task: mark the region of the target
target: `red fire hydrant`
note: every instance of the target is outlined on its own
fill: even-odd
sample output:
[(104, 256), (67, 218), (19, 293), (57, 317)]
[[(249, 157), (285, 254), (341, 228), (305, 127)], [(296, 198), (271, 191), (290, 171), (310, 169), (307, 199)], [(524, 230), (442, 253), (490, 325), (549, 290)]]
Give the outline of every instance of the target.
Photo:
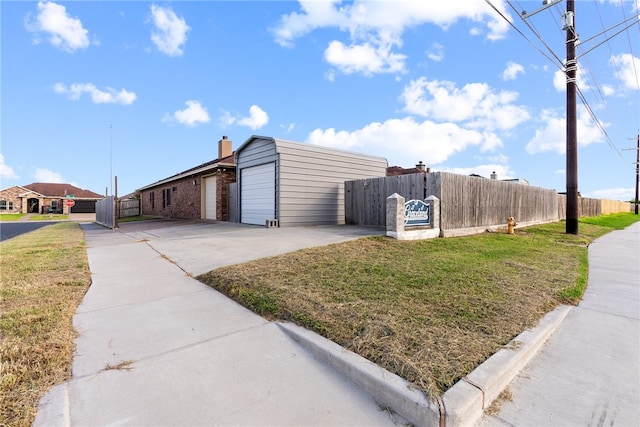
[(508, 234), (512, 235), (515, 234), (514, 231), (516, 224), (517, 226), (515, 219), (511, 216), (509, 216), (508, 219), (507, 224), (507, 228)]

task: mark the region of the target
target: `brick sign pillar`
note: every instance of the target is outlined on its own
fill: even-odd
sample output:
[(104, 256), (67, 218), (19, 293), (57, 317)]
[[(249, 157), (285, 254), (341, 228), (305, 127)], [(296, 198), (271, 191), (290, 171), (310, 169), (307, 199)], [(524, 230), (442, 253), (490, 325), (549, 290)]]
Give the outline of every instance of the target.
[(405, 203), (405, 198), (396, 193), (386, 198), (386, 235), (401, 240), (417, 240), (431, 238), (435, 238), (440, 236), (440, 202), (438, 198), (432, 195), (425, 199), (424, 203), (420, 202), (418, 203), (428, 205), (429, 221), (427, 225), (410, 226), (405, 224), (411, 223), (406, 216), (406, 205), (419, 201), (412, 201)]

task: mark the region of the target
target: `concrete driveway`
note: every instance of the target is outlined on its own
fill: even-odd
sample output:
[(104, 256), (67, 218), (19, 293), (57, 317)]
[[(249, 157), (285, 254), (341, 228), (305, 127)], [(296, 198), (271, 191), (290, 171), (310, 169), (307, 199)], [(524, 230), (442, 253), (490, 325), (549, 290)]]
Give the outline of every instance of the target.
[(157, 251), (175, 263), (184, 271), (195, 276), (199, 275), (223, 266), (232, 265), (266, 257), (279, 255), (301, 249), (338, 243), (374, 235), (385, 235), (384, 229), (345, 225), (271, 228), (235, 223), (181, 220), (173, 221), (159, 220), (121, 223), (117, 231), (139, 241), (144, 241)]

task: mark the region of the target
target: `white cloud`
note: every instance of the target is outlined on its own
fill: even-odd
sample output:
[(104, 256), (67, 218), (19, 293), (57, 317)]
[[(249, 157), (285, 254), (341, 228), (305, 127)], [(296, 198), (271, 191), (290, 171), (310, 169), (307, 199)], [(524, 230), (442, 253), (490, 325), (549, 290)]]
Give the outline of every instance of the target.
[[(276, 42), (284, 46), (291, 46), (294, 40), (320, 28), (335, 27), (349, 31), (352, 36), (379, 30), (387, 30), (399, 35), (406, 29), (424, 24), (434, 24), (446, 29), (460, 20), (465, 19), (478, 24), (486, 23), (489, 30), (487, 37), (491, 39), (503, 38), (510, 25), (500, 18), (485, 2), (479, 2), (475, 0), (439, 1), (410, 0), (399, 2), (375, 2), (363, 0), (357, 0), (352, 3), (335, 0), (328, 1), (300, 0), (301, 11), (282, 16), (277, 27), (273, 30)], [(509, 15), (502, 1), (496, 1), (497, 7), (507, 15)]]
[(136, 100), (137, 96), (134, 92), (130, 92), (124, 89), (118, 90), (108, 87), (104, 90), (100, 90), (93, 83), (75, 83), (68, 87), (62, 83), (57, 83), (53, 86), (56, 93), (68, 95), (68, 98), (74, 100), (78, 100), (83, 93), (87, 93), (91, 98), (93, 103), (98, 104), (113, 104), (130, 105)]
[(623, 54), (619, 55), (613, 55), (608, 62), (617, 69), (616, 76), (621, 82), (625, 89), (636, 90), (640, 90), (640, 85), (639, 78), (637, 73), (640, 72), (640, 58), (632, 56), (631, 54)]
[(1, 152), (0, 155), (0, 178), (5, 179), (15, 179), (19, 178), (17, 174), (14, 172), (13, 168), (6, 164), (5, 161), (4, 156)]
[(625, 201), (635, 200), (635, 189), (631, 187), (627, 188), (615, 188), (596, 190), (584, 193), (583, 196), (591, 198), (603, 199)]
[(438, 43), (434, 43), (431, 48), (426, 54), (428, 58), (436, 62), (441, 62), (444, 58), (444, 46)]
[(423, 77), (409, 83), (404, 89), (401, 98), (405, 104), (404, 111), (439, 121), (448, 121), (465, 123), (468, 127), (492, 130), (509, 130), (528, 120), (531, 116), (525, 108), (513, 104), (519, 96), (516, 92), (503, 91), (497, 92), (484, 83), (470, 83), (461, 88), (457, 88), (453, 82), (433, 80), (429, 81)]
[(36, 168), (34, 176), (34, 182), (57, 183), (64, 183), (65, 181), (61, 174), (57, 173), (45, 168)]
[(249, 110), (249, 117), (240, 118), (237, 122), (239, 125), (248, 127), (254, 130), (258, 129), (262, 127), (268, 123), (269, 119), (267, 113), (258, 106), (256, 105), (252, 105)]
[[(536, 131), (535, 135), (527, 144), (525, 148), (528, 154), (532, 154), (546, 152), (555, 152), (559, 154), (565, 154), (566, 150), (566, 121), (564, 116), (560, 116), (553, 110), (548, 109), (542, 111), (540, 121), (545, 124)], [(586, 146), (590, 144), (604, 142), (604, 137), (586, 110), (584, 106), (578, 106), (577, 111), (577, 126), (578, 144), (581, 146)], [(610, 125), (601, 121), (601, 125), (604, 129)]]
[[(47, 33), (49, 36), (49, 42), (54, 46), (62, 50), (69, 52), (73, 52), (79, 49), (87, 48), (90, 44), (88, 36), (88, 31), (83, 27), (82, 23), (79, 19), (70, 17), (67, 13), (65, 7), (52, 2), (39, 2), (37, 6), (38, 8), (38, 13), (34, 21), (30, 21), (30, 14), (25, 18), (25, 26), (27, 30), (36, 33)], [(38, 38), (34, 42), (39, 43)]]
[(337, 131), (333, 128), (325, 129), (316, 129), (310, 133), (306, 141), (313, 144), (344, 149), (359, 149), (366, 146), (366, 151), (390, 158), (395, 158), (401, 153), (408, 158), (422, 160), (427, 164), (438, 164), (443, 162), (452, 155), (473, 146), (477, 146), (481, 149), (500, 145), (500, 141), (494, 134), (481, 132), (462, 128), (453, 123), (437, 123), (430, 121), (419, 122), (410, 117), (400, 119), (391, 119), (382, 123), (376, 122), (354, 131)]
[[(399, 2), (385, 2), (358, 0), (353, 2), (300, 0), (300, 11), (281, 16), (279, 23), (273, 30), (275, 41), (282, 46), (292, 47), (294, 40), (320, 28), (337, 28), (349, 35), (349, 42), (335, 40), (330, 42), (324, 54), (326, 61), (346, 74), (360, 72), (364, 74), (405, 72), (406, 55), (391, 51), (402, 46), (402, 35), (406, 29), (426, 24), (433, 24), (439, 26), (444, 30), (459, 21), (465, 19), (476, 24), (486, 24), (485, 31), (475, 25), (469, 33), (473, 35), (486, 34), (487, 39), (494, 40), (503, 38), (508, 29), (508, 24), (501, 18), (484, 2), (473, 0), (458, 0), (450, 2), (415, 0), (410, 0)], [(502, 1), (497, 1), (498, 8), (508, 15)], [(435, 60), (440, 56), (436, 55), (431, 58)]]
[(376, 40), (372, 40), (372, 42), (363, 44), (346, 46), (341, 41), (332, 41), (325, 51), (325, 60), (330, 64), (341, 70), (344, 74), (361, 73), (366, 76), (370, 76), (376, 73), (390, 73), (403, 72), (405, 69), (405, 62), (406, 56), (400, 54), (392, 53), (393, 42), (384, 42)]
[(296, 127), (295, 123), (291, 123), (287, 125), (283, 124), (279, 125), (280, 128), (283, 129), (284, 133), (288, 134), (289, 133), (293, 131)]
[(502, 78), (504, 81), (515, 80), (519, 74), (524, 74), (525, 72), (524, 67), (521, 65), (513, 62), (509, 62), (506, 68), (502, 74)]
[(176, 122), (191, 127), (195, 126), (200, 123), (208, 123), (210, 119), (207, 109), (202, 106), (197, 100), (189, 100), (185, 102), (186, 108), (175, 112), (171, 115), (167, 115), (161, 120), (164, 122)]
[(155, 27), (151, 35), (151, 39), (160, 52), (164, 53), (170, 56), (181, 56), (183, 53), (183, 46), (187, 39), (186, 35), (190, 28), (186, 23), (185, 18), (179, 18), (171, 8), (167, 7), (166, 8), (154, 5), (151, 5), (151, 11), (153, 23)]
[(235, 116), (230, 113), (225, 111), (219, 119), (219, 121), (222, 126), (226, 126), (236, 124), (242, 126), (248, 127), (254, 130), (261, 128), (267, 124), (269, 120), (268, 114), (257, 105), (252, 105), (249, 109), (249, 117), (241, 117)]

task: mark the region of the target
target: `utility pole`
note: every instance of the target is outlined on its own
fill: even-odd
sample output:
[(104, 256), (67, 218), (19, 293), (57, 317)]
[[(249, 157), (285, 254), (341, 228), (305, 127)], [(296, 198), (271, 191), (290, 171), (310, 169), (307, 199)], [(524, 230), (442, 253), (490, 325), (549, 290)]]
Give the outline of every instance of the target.
[(567, 88), (566, 92), (566, 233), (578, 235), (578, 220), (579, 216), (578, 195), (578, 166), (577, 143), (577, 134), (576, 77), (577, 71), (576, 48), (577, 34), (575, 30), (575, 0), (567, 0), (566, 11), (563, 15), (563, 29), (566, 30), (566, 63), (565, 67)]
[(639, 193), (640, 171), (640, 134), (638, 134), (636, 138), (637, 143), (637, 147), (633, 148), (623, 149), (623, 151), (634, 150), (636, 151), (636, 163), (635, 161), (636, 169), (635, 189), (634, 210), (635, 214), (638, 215)]
[(112, 126), (110, 123), (109, 128), (109, 145), (110, 153), (109, 151), (110, 172), (110, 180), (111, 194), (113, 197), (113, 175), (112, 156), (113, 158), (112, 149)]

